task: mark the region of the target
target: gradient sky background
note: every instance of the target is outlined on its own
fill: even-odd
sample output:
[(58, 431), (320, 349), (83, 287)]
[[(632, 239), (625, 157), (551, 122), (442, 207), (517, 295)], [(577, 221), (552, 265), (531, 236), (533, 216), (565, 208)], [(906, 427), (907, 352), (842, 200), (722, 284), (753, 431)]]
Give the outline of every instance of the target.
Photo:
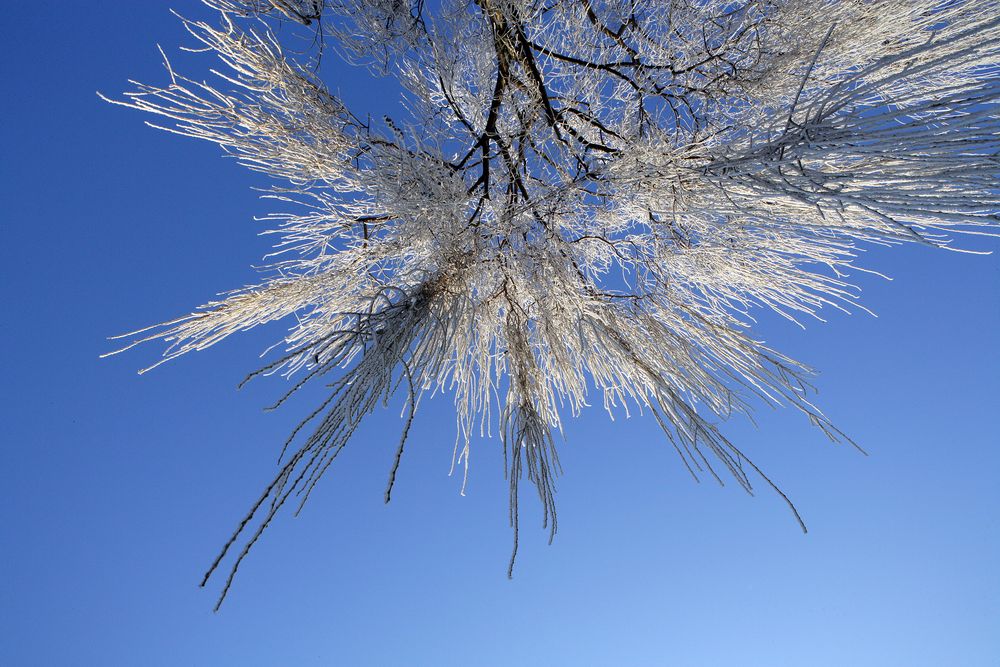
[[(4, 498), (0, 508), (0, 665), (1000, 665), (1000, 456), (997, 417), (1000, 406), (1000, 256), (978, 257), (914, 247), (870, 251), (865, 263), (894, 277), (893, 283), (859, 274), (865, 301), (880, 317), (835, 312), (804, 330), (766, 316), (756, 332), (778, 349), (821, 369), (819, 404), (872, 455), (830, 444), (795, 412), (762, 410), (758, 429), (736, 420), (725, 431), (793, 498), (811, 530), (804, 536), (779, 500), (764, 489), (753, 499), (734, 486), (692, 483), (651, 419), (610, 422), (599, 408), (568, 424), (558, 496), (560, 533), (548, 548), (536, 499), (524, 496), (520, 555), (513, 582), (504, 577), (510, 542), (500, 447), (495, 440), (478, 443), (467, 497), (459, 496), (460, 476), (447, 477), (454, 433), (449, 400), (430, 401), (413, 428), (390, 507), (381, 498), (398, 436), (400, 402), (374, 416), (343, 454), (298, 520), (283, 514), (245, 563), (221, 613), (211, 613), (221, 581), (199, 590), (199, 576), (272, 474), (280, 442), (317, 395), (316, 390), (276, 414), (260, 410), (283, 390), (277, 378), (234, 390), (284, 325), (239, 337), (139, 377), (134, 370), (153, 362), (161, 349), (153, 346), (102, 361), (97, 356), (113, 347), (104, 337), (182, 314), (219, 292), (255, 279), (251, 267), (268, 248), (251, 217), (270, 210), (249, 187), (265, 183), (221, 156), (218, 148), (147, 129), (140, 114), (101, 103), (94, 93), (119, 94), (128, 79), (163, 82), (156, 42), (173, 54), (186, 39), (162, 2), (23, 3), (7, 14), (0, 69), (3, 92), (0, 157), (3, 383), (0, 426)], [(348, 100), (365, 109), (394, 96), (393, 87), (342, 69), (329, 78)], [(961, 239), (962, 246), (997, 251), (996, 240)], [(203, 13), (192, 0), (172, 3), (189, 16)]]

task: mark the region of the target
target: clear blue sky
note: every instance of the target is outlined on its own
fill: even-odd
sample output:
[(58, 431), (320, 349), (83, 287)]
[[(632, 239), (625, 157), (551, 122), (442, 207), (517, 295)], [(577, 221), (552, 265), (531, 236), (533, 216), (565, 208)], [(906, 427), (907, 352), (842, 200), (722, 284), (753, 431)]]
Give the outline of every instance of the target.
[[(869, 252), (868, 264), (895, 277), (893, 283), (861, 275), (866, 304), (880, 315), (826, 313), (831, 322), (800, 329), (766, 317), (758, 333), (779, 349), (821, 369), (819, 401), (834, 421), (872, 453), (870, 457), (830, 444), (791, 410), (761, 412), (758, 429), (736, 421), (726, 431), (789, 493), (811, 528), (804, 536), (776, 497), (692, 482), (652, 422), (639, 419), (611, 424), (599, 409), (570, 424), (561, 451), (566, 474), (559, 481), (560, 533), (548, 548), (534, 502), (523, 503), (521, 552), (513, 582), (504, 575), (511, 540), (498, 442), (477, 443), (467, 497), (459, 496), (460, 478), (447, 476), (454, 431), (448, 400), (429, 403), (414, 426), (390, 507), (381, 502), (399, 428), (398, 406), (376, 415), (348, 448), (298, 520), (283, 514), (247, 561), (221, 613), (211, 613), (218, 589), (196, 586), (224, 538), (273, 472), (279, 444), (316, 393), (274, 414), (260, 410), (283, 389), (276, 378), (236, 392), (236, 384), (283, 327), (247, 335), (139, 377), (133, 372), (159, 354), (155, 346), (101, 362), (106, 336), (181, 314), (220, 291), (245, 284), (267, 246), (251, 216), (269, 210), (249, 188), (262, 183), (212, 147), (147, 129), (140, 114), (102, 104), (94, 94), (125, 90), (127, 79), (164, 80), (155, 43), (171, 50), (185, 41), (163, 2), (23, 3), (6, 17), (0, 72), (4, 90), (0, 113), (2, 402), (3, 501), (0, 505), (0, 664), (7, 665), (985, 665), (1000, 665), (1000, 435), (1000, 255), (974, 257), (916, 247)], [(346, 98), (364, 106), (386, 93), (347, 71), (334, 74)], [(997, 241), (969, 240), (965, 246), (1000, 251)], [(177, 9), (198, 15), (193, 0), (176, 0)]]

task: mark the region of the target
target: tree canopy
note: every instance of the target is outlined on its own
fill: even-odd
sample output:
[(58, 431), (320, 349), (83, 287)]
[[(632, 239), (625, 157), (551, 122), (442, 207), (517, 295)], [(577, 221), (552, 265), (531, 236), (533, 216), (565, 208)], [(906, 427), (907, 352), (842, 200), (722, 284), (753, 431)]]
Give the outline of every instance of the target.
[[(168, 77), (162, 84), (138, 84), (115, 103), (156, 114), (163, 129), (218, 144), (248, 168), (273, 178), (271, 228), (278, 239), (265, 281), (226, 294), (188, 315), (126, 336), (127, 348), (154, 339), (170, 343), (160, 363), (261, 324), (295, 316), (281, 355), (246, 378), (280, 373), (292, 379), (286, 397), (308, 385), (320, 385), (326, 396), (291, 432), (281, 467), (213, 563), (206, 580), (235, 549), (220, 605), (243, 558), (287, 501), (301, 505), (366, 416), (398, 390), (408, 406), (384, 498), (389, 500), (409, 428), (424, 393), (440, 391), (454, 395), (458, 434), (452, 465), (467, 468), (475, 436), (498, 434), (505, 452), (516, 555), (519, 483), (525, 476), (538, 493), (551, 536), (557, 528), (553, 481), (560, 468), (553, 436), (596, 395), (607, 411), (651, 413), (691, 474), (733, 478), (749, 492), (756, 477), (785, 496), (719, 429), (720, 422), (758, 402), (792, 405), (832, 439), (850, 441), (809, 401), (808, 369), (752, 338), (752, 311), (766, 307), (794, 321), (820, 317), (821, 308), (862, 309), (851, 281), (859, 244), (918, 243), (953, 250), (951, 234), (994, 234), (1000, 215), (1000, 1), (939, 0), (204, 0), (218, 14), (214, 22), (182, 19), (198, 47), (223, 62), (210, 84), (176, 72), (164, 56)], [(323, 67), (346, 62), (399, 80), (407, 116), (376, 121), (353, 112), (323, 83)]]

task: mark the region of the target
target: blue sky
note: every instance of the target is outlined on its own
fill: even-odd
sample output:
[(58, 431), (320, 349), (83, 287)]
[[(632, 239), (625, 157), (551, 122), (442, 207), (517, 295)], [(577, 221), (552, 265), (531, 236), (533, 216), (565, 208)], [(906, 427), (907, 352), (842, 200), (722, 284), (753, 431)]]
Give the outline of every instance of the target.
[[(460, 477), (447, 477), (454, 433), (449, 401), (430, 401), (414, 426), (389, 507), (381, 499), (399, 431), (399, 403), (370, 419), (297, 519), (282, 515), (245, 563), (222, 612), (212, 613), (219, 582), (199, 590), (200, 575), (274, 469), (279, 445), (316, 393), (272, 414), (260, 410), (283, 390), (277, 378), (234, 389), (283, 327), (254, 332), (137, 377), (134, 371), (156, 359), (155, 346), (102, 361), (107, 336), (181, 314), (220, 291), (247, 283), (267, 245), (252, 217), (268, 211), (250, 187), (264, 184), (211, 146), (147, 129), (140, 114), (103, 104), (94, 92), (122, 92), (128, 79), (163, 81), (156, 42), (171, 50), (185, 42), (177, 22), (160, 2), (72, 2), (56, 8), (29, 2), (9, 16), (0, 67), (5, 88), (0, 114), (3, 243), (0, 250), (4, 376), (0, 438), (5, 482), (0, 514), (0, 665), (22, 665), (996, 665), (1000, 655), (1000, 451), (995, 418), (1000, 406), (1000, 255), (976, 257), (916, 247), (871, 250), (865, 262), (895, 279), (859, 276), (866, 302), (880, 317), (827, 312), (829, 323), (799, 328), (764, 316), (757, 334), (782, 351), (819, 369), (820, 406), (872, 455), (830, 444), (793, 411), (762, 409), (757, 428), (736, 420), (725, 431), (792, 497), (811, 530), (804, 536), (779, 500), (764, 490), (751, 499), (733, 485), (693, 484), (651, 420), (610, 421), (598, 408), (568, 424), (558, 496), (560, 533), (549, 548), (536, 503), (523, 502), (521, 550), (513, 582), (504, 577), (510, 542), (500, 446), (495, 440), (476, 443), (468, 494), (459, 496)], [(370, 106), (392, 88), (340, 70), (336, 81), (347, 100)], [(997, 240), (965, 239), (965, 247), (1000, 251)], [(194, 2), (177, 0), (177, 9), (198, 15)]]

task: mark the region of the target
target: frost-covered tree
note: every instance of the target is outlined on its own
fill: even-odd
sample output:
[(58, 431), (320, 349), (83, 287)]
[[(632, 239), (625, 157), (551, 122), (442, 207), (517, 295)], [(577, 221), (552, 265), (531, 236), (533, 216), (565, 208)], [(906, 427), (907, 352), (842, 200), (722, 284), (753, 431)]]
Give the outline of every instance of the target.
[[(194, 40), (225, 65), (211, 84), (187, 78), (166, 63), (168, 79), (161, 85), (139, 84), (116, 103), (158, 115), (168, 131), (216, 143), (246, 166), (275, 179), (272, 198), (290, 204), (269, 217), (280, 240), (266, 281), (227, 294), (184, 317), (129, 335), (127, 348), (151, 339), (169, 342), (164, 361), (266, 322), (289, 319), (284, 354), (250, 376), (281, 374), (291, 379), (288, 394), (314, 384), (323, 398), (290, 434), (281, 468), (247, 513), (205, 578), (233, 553), (220, 605), (243, 558), (286, 502), (301, 506), (367, 414), (398, 391), (407, 406), (385, 496), (388, 502), (408, 431), (424, 392), (454, 394), (458, 436), (452, 464), (467, 468), (474, 437), (498, 435), (505, 452), (516, 555), (519, 484), (524, 477), (537, 489), (551, 535), (555, 532), (554, 478), (560, 469), (553, 436), (596, 395), (608, 411), (651, 413), (693, 475), (731, 476), (749, 492), (754, 476), (781, 492), (716, 426), (754, 400), (794, 406), (833, 440), (846, 439), (807, 398), (806, 368), (752, 339), (750, 309), (767, 307), (792, 320), (817, 316), (822, 307), (859, 308), (851, 283), (857, 244), (915, 242), (949, 249), (948, 233), (994, 234), (1000, 216), (1000, 1), (978, 0), (204, 0), (218, 15), (212, 22), (183, 20)], [(322, 81), (323, 66), (347, 62), (399, 79), (409, 115), (376, 123), (353, 113)]]

